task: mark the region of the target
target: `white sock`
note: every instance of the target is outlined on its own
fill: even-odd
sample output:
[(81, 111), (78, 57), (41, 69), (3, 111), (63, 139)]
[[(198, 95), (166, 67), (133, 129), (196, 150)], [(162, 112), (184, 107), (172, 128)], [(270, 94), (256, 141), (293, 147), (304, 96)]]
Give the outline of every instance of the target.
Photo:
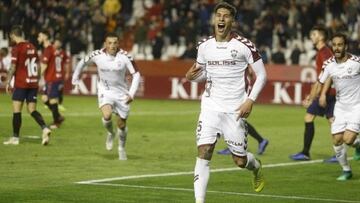
[(351, 171), (351, 169), (347, 159), (347, 150), (345, 144), (342, 144), (338, 146), (333, 146), (335, 153), (336, 157), (340, 165), (343, 169), (343, 171)]
[(196, 203), (203, 203), (205, 200), (206, 190), (210, 174), (210, 166), (209, 168), (210, 161), (203, 159), (197, 157), (196, 162), (194, 174), (194, 191), (195, 195)]
[(123, 130), (119, 128), (117, 130), (117, 134), (119, 138), (119, 149), (124, 149), (125, 147), (126, 141), (128, 130), (128, 129), (126, 126), (124, 130)]
[(255, 157), (252, 153), (248, 152), (247, 153), (247, 162), (245, 167), (249, 170), (253, 171), (259, 168), (260, 166), (260, 165), (259, 161), (255, 159)]
[(111, 118), (110, 120), (106, 120), (103, 118), (102, 117), (102, 122), (104, 127), (105, 127), (108, 132), (109, 133), (113, 134), (114, 133), (113, 130), (113, 124)]

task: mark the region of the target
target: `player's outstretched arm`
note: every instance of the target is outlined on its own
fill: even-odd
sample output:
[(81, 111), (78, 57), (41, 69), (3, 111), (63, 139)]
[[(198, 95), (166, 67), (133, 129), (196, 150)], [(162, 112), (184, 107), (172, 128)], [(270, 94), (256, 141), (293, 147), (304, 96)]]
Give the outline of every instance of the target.
[(199, 64), (198, 63), (194, 63), (187, 72), (186, 75), (187, 80), (194, 82), (201, 82), (206, 80), (206, 72), (203, 67)]

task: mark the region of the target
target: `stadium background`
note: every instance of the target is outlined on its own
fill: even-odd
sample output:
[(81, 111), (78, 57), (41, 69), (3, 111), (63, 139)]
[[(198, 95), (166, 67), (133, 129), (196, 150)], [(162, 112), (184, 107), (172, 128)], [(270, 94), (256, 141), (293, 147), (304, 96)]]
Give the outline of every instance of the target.
[[(136, 96), (144, 98), (177, 99), (197, 99), (202, 91), (200, 87), (192, 86), (183, 79), (184, 74), (196, 57), (196, 45), (199, 40), (212, 34), (211, 20), (212, 10), (217, 1), (211, 0), (192, 1), (136, 0), (119, 0), (59, 1), (53, 0), (44, 1), (2, 0), (0, 4), (0, 47), (8, 46), (7, 34), (11, 26), (17, 24), (23, 25), (27, 39), (39, 47), (36, 38), (39, 30), (46, 29), (51, 33), (52, 37), (61, 39), (65, 48), (72, 56), (73, 68), (80, 58), (91, 51), (102, 47), (103, 39), (107, 32), (117, 32), (121, 39), (121, 48), (128, 51), (140, 65), (140, 69), (143, 74), (141, 89)], [(349, 51), (358, 56), (360, 52), (359, 43), (360, 32), (359, 25), (359, 1), (353, 0), (330, 0), (326, 1), (314, 0), (301, 1), (291, 0), (286, 1), (266, 0), (235, 0), (231, 1), (238, 9), (235, 30), (255, 42), (265, 63), (269, 77), (265, 90), (260, 97), (259, 102), (281, 104), (300, 104), (302, 99), (308, 91), (310, 83), (316, 80), (316, 75), (314, 69), (314, 57), (316, 52), (308, 36), (312, 26), (319, 24), (325, 25), (328, 29), (330, 34), (340, 30), (350, 36)], [(80, 90), (71, 91), (70, 81), (66, 83), (65, 94), (75, 94), (94, 95), (96, 91), (96, 70), (91, 68), (83, 77), (84, 84)], [(1, 81), (5, 80), (4, 68), (0, 66), (1, 74)], [(154, 92), (154, 87), (165, 87)]]
[[(199, 101), (177, 101), (177, 99), (196, 99), (201, 92), (201, 86), (193, 86), (182, 78), (184, 73), (194, 60), (194, 45), (198, 40), (212, 32), (210, 19), (215, 0), (165, 0), (73, 1), (1, 0), (0, 5), (0, 47), (8, 46), (7, 32), (13, 24), (22, 24), (26, 30), (26, 37), (35, 44), (38, 30), (46, 28), (56, 37), (62, 38), (66, 49), (72, 56), (74, 65), (85, 54), (101, 45), (106, 32), (115, 31), (121, 36), (121, 48), (129, 51), (136, 60), (144, 76), (138, 96), (151, 99), (135, 99), (129, 120), (128, 161), (120, 162), (115, 151), (109, 152), (104, 149), (104, 132), (100, 119), (101, 115), (94, 97), (77, 97), (78, 94), (92, 95), (96, 93), (96, 73), (90, 70), (83, 75), (84, 88), (72, 92), (68, 83), (67, 92), (72, 95), (65, 96), (66, 120), (62, 127), (53, 133), (51, 144), (46, 147), (40, 145), (39, 132), (30, 116), (24, 110), (21, 145), (14, 147), (0, 146), (0, 202), (193, 202), (192, 175), (196, 151), (194, 134), (199, 108)], [(278, 0), (233, 0), (239, 11), (237, 19), (239, 23), (237, 30), (256, 43), (264, 58), (269, 76), (269, 80), (260, 98), (263, 104), (256, 104), (249, 121), (271, 142), (265, 154), (261, 156), (268, 185), (261, 194), (253, 193), (250, 183), (250, 175), (245, 171), (236, 171), (230, 157), (213, 155), (212, 172), (209, 184), (208, 202), (296, 202), (360, 202), (359, 162), (351, 161), (354, 173), (354, 179), (344, 183), (334, 180), (340, 172), (338, 164), (322, 164), (322, 159), (333, 154), (328, 125), (325, 119), (317, 119), (316, 124), (316, 134), (312, 147), (312, 161), (303, 163), (291, 162), (287, 156), (298, 151), (302, 143), (304, 109), (298, 105), (314, 79), (314, 49), (308, 38), (308, 33), (312, 26), (319, 23), (325, 24), (331, 33), (339, 29), (347, 33), (351, 40), (350, 49), (352, 53), (359, 55), (359, 0), (306, 0), (302, 1)], [(0, 139), (5, 140), (11, 132), (11, 98), (2, 91), (0, 95)], [(111, 178), (104, 182), (79, 185), (79, 181)], [(50, 112), (39, 105), (39, 110), (47, 121), (51, 120)], [(249, 151), (256, 151), (256, 141), (249, 140)], [(225, 145), (221, 140), (216, 150), (222, 149)], [(267, 105), (271, 103), (297, 105)], [(1, 80), (6, 78), (2, 69)], [(109, 180), (118, 176), (120, 180)], [(179, 175), (165, 175), (173, 172)]]

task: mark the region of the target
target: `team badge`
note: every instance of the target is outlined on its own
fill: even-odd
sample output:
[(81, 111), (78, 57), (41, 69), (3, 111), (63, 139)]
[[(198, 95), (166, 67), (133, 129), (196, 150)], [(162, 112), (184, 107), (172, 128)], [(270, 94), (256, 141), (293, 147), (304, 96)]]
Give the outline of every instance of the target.
[(352, 68), (350, 66), (347, 70), (348, 74), (351, 74), (352, 72)]
[(237, 56), (238, 54), (238, 51), (233, 49), (232, 51), (231, 49), (231, 55), (234, 60)]

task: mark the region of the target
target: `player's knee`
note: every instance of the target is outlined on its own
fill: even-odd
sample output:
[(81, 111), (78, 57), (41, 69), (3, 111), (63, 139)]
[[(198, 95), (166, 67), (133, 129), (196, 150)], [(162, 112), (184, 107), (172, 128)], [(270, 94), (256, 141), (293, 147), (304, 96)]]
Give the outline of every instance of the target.
[(202, 145), (198, 147), (198, 157), (202, 159), (209, 160), (211, 160), (214, 149), (214, 144), (208, 144), (206, 145)]
[(240, 157), (234, 156), (233, 159), (234, 163), (241, 168), (245, 168), (247, 163), (247, 157)]
[(354, 141), (354, 139), (350, 137), (344, 137), (344, 143), (347, 145), (352, 146)]
[(42, 102), (44, 103), (48, 101), (48, 97), (46, 95), (42, 95), (41, 98)]
[(58, 103), (58, 99), (56, 98), (51, 98), (50, 100), (49, 98), (49, 103), (52, 104), (57, 104)]
[(309, 122), (313, 122), (315, 117), (314, 115), (308, 113), (304, 116), (304, 120), (307, 124)]
[(118, 124), (118, 128), (123, 130), (123, 128), (124, 130), (126, 126), (126, 122), (125, 121), (121, 121), (119, 120), (117, 124)]

